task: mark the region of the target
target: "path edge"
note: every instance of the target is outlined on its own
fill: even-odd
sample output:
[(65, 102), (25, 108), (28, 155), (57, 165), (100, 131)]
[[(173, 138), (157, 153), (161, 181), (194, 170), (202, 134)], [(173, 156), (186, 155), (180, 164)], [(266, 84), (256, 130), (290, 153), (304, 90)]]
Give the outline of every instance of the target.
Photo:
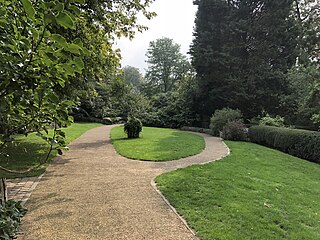
[(157, 186), (155, 179), (163, 174), (175, 171), (179, 169), (187, 168), (188, 167), (198, 165), (202, 165), (209, 164), (216, 161), (221, 160), (230, 155), (231, 153), (230, 149), (225, 142), (224, 142), (222, 138), (221, 141), (225, 146), (227, 150), (227, 153), (216, 159), (211, 160), (207, 162), (201, 163), (192, 164), (186, 167), (178, 168), (174, 170), (162, 173), (159, 175), (153, 178), (150, 183), (152, 187), (160, 196), (167, 205), (184, 225), (189, 232), (195, 237), (199, 239), (197, 235), (193, 229), (189, 226), (187, 222), (178, 212), (175, 207), (173, 207), (169, 201), (162, 193)]

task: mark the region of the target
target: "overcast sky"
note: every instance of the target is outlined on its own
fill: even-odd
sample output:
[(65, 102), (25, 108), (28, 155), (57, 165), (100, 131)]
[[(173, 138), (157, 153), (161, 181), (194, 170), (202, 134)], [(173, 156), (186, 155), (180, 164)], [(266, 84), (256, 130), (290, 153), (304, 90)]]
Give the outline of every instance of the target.
[(149, 30), (142, 33), (137, 33), (134, 39), (130, 41), (130, 40), (123, 38), (119, 40), (116, 47), (120, 48), (122, 55), (122, 59), (121, 63), (123, 67), (127, 65), (133, 66), (139, 68), (142, 73), (145, 73), (145, 69), (147, 68), (145, 54), (148, 48), (150, 42), (162, 37), (167, 37), (172, 39), (181, 46), (181, 52), (185, 54), (189, 51), (189, 47), (193, 38), (192, 36), (196, 11), (197, 7), (192, 4), (193, 0), (157, 0), (151, 5), (150, 10), (155, 11), (158, 15), (151, 20), (140, 19), (140, 22), (149, 27)]

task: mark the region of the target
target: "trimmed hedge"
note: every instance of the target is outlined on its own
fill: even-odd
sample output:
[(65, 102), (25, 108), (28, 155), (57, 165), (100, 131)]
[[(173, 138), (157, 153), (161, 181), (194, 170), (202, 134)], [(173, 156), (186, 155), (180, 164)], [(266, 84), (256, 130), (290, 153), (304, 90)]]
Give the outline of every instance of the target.
[(313, 162), (320, 163), (320, 132), (311, 131), (295, 129), (291, 129), (275, 127), (265, 126), (254, 126), (249, 128), (249, 135), (250, 141), (256, 143), (280, 150), (291, 155), (308, 160)]
[(211, 129), (202, 128), (194, 127), (184, 126), (180, 128), (182, 129), (180, 130), (186, 131), (197, 132), (201, 133), (205, 133), (209, 135), (213, 135), (213, 134)]

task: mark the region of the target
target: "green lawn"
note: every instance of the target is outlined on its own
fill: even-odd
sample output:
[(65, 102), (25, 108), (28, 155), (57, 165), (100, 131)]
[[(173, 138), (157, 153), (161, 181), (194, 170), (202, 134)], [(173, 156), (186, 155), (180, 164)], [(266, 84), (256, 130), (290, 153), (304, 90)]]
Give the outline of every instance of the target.
[[(20, 135), (15, 137), (16, 140), (14, 144), (10, 144), (8, 148), (5, 151), (7, 156), (3, 155), (0, 155), (0, 165), (8, 169), (15, 170), (24, 170), (37, 165), (46, 158), (49, 148), (48, 144), (34, 133), (27, 135), (27, 137)], [(64, 130), (66, 134), (66, 139), (68, 143), (72, 141), (80, 136), (85, 132), (90, 129), (101, 125), (102, 124), (90, 123), (74, 123), (69, 127)], [(49, 164), (45, 164), (38, 167), (32, 171), (26, 174), (10, 174), (0, 170), (0, 177), (12, 178), (16, 177), (37, 176), (43, 173), (48, 165)], [(56, 151), (52, 151), (50, 158), (51, 158), (57, 155)], [(52, 130), (51, 133), (48, 134), (52, 134)]]
[(268, 148), (250, 143), (238, 142), (226, 142), (231, 150), (231, 155), (222, 160), (207, 165), (195, 166), (161, 175), (156, 180), (158, 187), (170, 202), (187, 221), (202, 240), (224, 239), (267, 239), (282, 239), (299, 240), (306, 239), (310, 240), (320, 239), (320, 165), (296, 158)]
[(116, 150), (121, 155), (133, 159), (156, 161), (163, 161), (174, 160), (193, 155), (200, 153), (205, 147), (205, 143), (203, 137), (190, 133), (176, 130), (146, 127), (144, 127), (139, 139), (127, 139), (122, 126), (121, 127), (112, 128), (111, 135), (112, 142)]

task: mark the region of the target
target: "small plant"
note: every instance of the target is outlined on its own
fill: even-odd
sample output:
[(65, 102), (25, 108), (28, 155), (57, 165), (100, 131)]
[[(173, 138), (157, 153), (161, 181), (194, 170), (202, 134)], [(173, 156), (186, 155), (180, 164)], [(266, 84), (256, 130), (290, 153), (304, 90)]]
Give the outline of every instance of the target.
[(0, 240), (7, 240), (12, 239), (14, 238), (17, 231), (18, 231), (21, 220), (21, 219), (25, 214), (27, 210), (21, 206), (20, 202), (12, 201), (14, 200), (10, 200), (4, 205), (0, 205)]
[(239, 120), (243, 117), (242, 116), (241, 111), (237, 109), (237, 110), (232, 109), (228, 108), (223, 108), (223, 109), (215, 111), (210, 120), (210, 128), (212, 131), (214, 135), (219, 135), (220, 131), (222, 131), (224, 126), (229, 122)]
[(276, 117), (272, 117), (268, 114), (266, 114), (266, 116), (261, 118), (260, 122), (259, 120), (259, 125), (264, 126), (268, 126), (283, 127), (285, 126), (284, 122), (284, 118), (278, 115)]
[(128, 137), (129, 138), (139, 138), (139, 135), (142, 130), (142, 125), (141, 121), (137, 118), (133, 117), (129, 117), (127, 122), (124, 125), (124, 130)]
[(231, 121), (226, 124), (223, 128), (222, 133), (222, 138), (226, 140), (231, 140), (238, 141), (245, 140), (247, 137), (247, 132), (246, 128), (240, 119), (235, 121)]

